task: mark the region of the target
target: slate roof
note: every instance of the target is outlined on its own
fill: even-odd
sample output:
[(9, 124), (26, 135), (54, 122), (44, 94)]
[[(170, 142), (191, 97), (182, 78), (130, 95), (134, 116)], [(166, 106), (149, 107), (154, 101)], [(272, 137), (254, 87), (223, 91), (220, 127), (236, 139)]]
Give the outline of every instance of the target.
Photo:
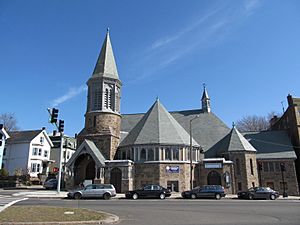
[(15, 131), (9, 132), (10, 139), (7, 139), (7, 144), (18, 143), (27, 142), (31, 142), (32, 140), (33, 139), (43, 131), (41, 128), (40, 130), (36, 130), (20, 131)]
[[(202, 147), (205, 152), (226, 135), (227, 135), (230, 130), (214, 113), (207, 113), (200, 109), (196, 109), (192, 110), (174, 111), (170, 113), (176, 120), (185, 130), (188, 134), (190, 127), (190, 120), (196, 117), (194, 116), (198, 116), (200, 117), (192, 121), (192, 129), (193, 139)], [(139, 122), (144, 115), (143, 113), (138, 114), (122, 114), (121, 130), (128, 132)]]
[[(171, 115), (158, 100), (154, 103), (148, 111), (130, 131), (120, 144), (120, 147), (124, 146), (137, 145), (152, 144), (179, 145), (183, 145), (190, 146), (190, 137), (188, 133)], [(199, 144), (193, 139), (193, 146), (199, 146)], [(126, 125), (130, 124), (132, 125), (133, 123), (127, 121)], [(123, 123), (124, 118), (123, 116), (122, 123)]]
[(117, 69), (114, 56), (112, 47), (110, 39), (109, 32), (107, 31), (106, 37), (102, 46), (101, 52), (100, 53), (96, 64), (94, 70), (92, 77), (106, 77), (119, 80), (118, 72)]
[(256, 150), (246, 139), (235, 127), (233, 127), (230, 132), (213, 146), (205, 153), (205, 157), (209, 158), (212, 157), (221, 157), (223, 153), (229, 152), (242, 151), (249, 151), (256, 152)]
[(257, 159), (266, 159), (283, 158), (287, 158), (296, 159), (296, 155), (293, 147), (289, 137), (287, 131), (283, 130), (275, 130), (271, 131), (251, 132), (247, 132), (243, 133), (244, 137), (257, 149)]

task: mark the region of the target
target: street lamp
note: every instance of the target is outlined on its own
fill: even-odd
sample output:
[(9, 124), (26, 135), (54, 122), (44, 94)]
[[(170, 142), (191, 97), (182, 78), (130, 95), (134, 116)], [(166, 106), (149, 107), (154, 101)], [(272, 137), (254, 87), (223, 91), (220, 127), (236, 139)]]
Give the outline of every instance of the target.
[(193, 187), (193, 169), (192, 154), (193, 143), (192, 142), (193, 138), (192, 137), (192, 121), (200, 117), (198, 116), (200, 115), (196, 115), (195, 117), (190, 120), (190, 150), (189, 154), (190, 158), (190, 188), (192, 191)]
[(280, 163), (281, 173), (282, 177), (283, 189), (283, 197), (288, 197), (288, 195), (286, 191), (285, 184), (284, 176), (284, 172), (286, 169), (285, 168), (285, 164), (284, 163)]

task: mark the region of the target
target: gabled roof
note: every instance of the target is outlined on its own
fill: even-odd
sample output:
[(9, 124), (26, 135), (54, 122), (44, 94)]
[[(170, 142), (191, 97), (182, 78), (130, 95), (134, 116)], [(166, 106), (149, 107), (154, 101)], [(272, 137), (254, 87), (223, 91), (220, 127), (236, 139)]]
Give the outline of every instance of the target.
[(107, 31), (106, 37), (102, 46), (101, 52), (100, 53), (95, 67), (93, 73), (92, 77), (105, 77), (119, 80), (118, 72), (117, 69), (114, 56), (112, 47), (109, 34), (109, 31)]
[(88, 153), (94, 159), (96, 164), (99, 165), (104, 166), (105, 164), (105, 159), (101, 152), (100, 151), (96, 146), (93, 141), (92, 141), (85, 139), (77, 149), (74, 154), (73, 154), (69, 160), (66, 165), (67, 167), (71, 167), (75, 162), (78, 157), (83, 154)]
[(20, 131), (15, 131), (9, 132), (10, 137), (7, 141), (7, 144), (15, 143), (26, 142), (30, 142), (38, 135), (43, 131), (41, 128), (40, 130), (36, 130)]
[[(148, 144), (185, 145), (190, 146), (190, 137), (188, 133), (172, 116), (157, 99), (155, 103), (151, 107), (148, 111), (132, 129), (120, 144), (120, 146), (139, 145)], [(199, 144), (193, 139), (193, 146), (199, 146)]]
[(234, 126), (229, 133), (218, 142), (210, 149), (205, 153), (205, 157), (213, 157), (220, 156), (224, 153), (228, 152), (245, 151), (256, 152), (256, 150), (246, 139)]
[[(185, 131), (189, 133), (190, 125), (190, 120), (196, 117), (194, 116), (200, 116), (196, 119), (192, 121), (192, 129), (193, 137), (196, 142), (200, 144), (204, 151), (206, 151), (212, 147), (216, 143), (226, 135), (227, 135), (230, 130), (214, 113), (206, 113), (200, 109), (196, 109), (192, 110), (174, 111), (170, 113), (176, 120), (185, 130)], [(122, 114), (121, 130), (125, 132), (130, 132), (137, 123), (142, 119), (145, 114), (142, 113), (138, 114)]]
[(293, 146), (286, 130), (273, 130), (271, 131), (251, 132), (247, 132), (243, 133), (244, 137), (257, 149), (257, 158), (260, 159), (264, 159), (285, 158), (289, 158), (296, 159), (296, 155)]
[(11, 144), (24, 143), (28, 142), (29, 143), (37, 136), (41, 133), (43, 133), (45, 138), (48, 142), (51, 147), (53, 147), (53, 144), (50, 138), (44, 129), (41, 129), (39, 130), (18, 131), (14, 131), (10, 132), (9, 133), (10, 138), (8, 139), (7, 140), (7, 144)]

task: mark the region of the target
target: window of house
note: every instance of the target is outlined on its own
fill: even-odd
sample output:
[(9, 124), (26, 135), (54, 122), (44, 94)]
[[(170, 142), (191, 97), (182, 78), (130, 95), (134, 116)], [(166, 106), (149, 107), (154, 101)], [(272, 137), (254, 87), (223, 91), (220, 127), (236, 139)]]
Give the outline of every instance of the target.
[(165, 160), (171, 160), (172, 159), (171, 156), (172, 158), (171, 153), (171, 149), (170, 148), (166, 148), (165, 151)]
[(33, 148), (32, 153), (33, 156), (36, 156), (38, 153), (38, 148)]
[(154, 152), (152, 148), (151, 148), (149, 149), (148, 150), (148, 161), (153, 161), (154, 159)]
[(48, 151), (46, 149), (44, 152), (44, 157), (48, 157)]
[(67, 159), (71, 158), (70, 157), (70, 152), (67, 152)]
[(37, 171), (35, 171), (39, 173), (40, 171), (40, 164), (37, 164)]
[(44, 142), (44, 137), (41, 136), (40, 139), (40, 144), (43, 144)]
[(268, 172), (269, 170), (268, 166), (268, 162), (264, 162), (263, 165), (264, 172)]
[(2, 140), (0, 140), (0, 146), (2, 146)]
[(31, 172), (36, 172), (37, 168), (37, 164), (36, 163), (32, 163), (31, 166)]
[(42, 149), (39, 148), (38, 151), (38, 155), (41, 156), (42, 154)]
[(250, 160), (250, 167), (251, 175), (255, 174), (254, 173), (253, 168), (253, 163), (251, 158)]
[(274, 163), (273, 162), (269, 162), (269, 170), (270, 172), (274, 172)]
[(238, 190), (241, 191), (242, 189), (242, 183), (240, 182), (238, 182)]
[(240, 171), (241, 173), (240, 168), (240, 163), (239, 159), (236, 159), (236, 171), (237, 175), (239, 175), (241, 174)]
[(144, 161), (146, 160), (146, 150), (144, 149), (142, 149), (140, 155), (140, 159)]
[(3, 156), (7, 155), (6, 154), (6, 148), (4, 148), (3, 152)]
[(279, 162), (275, 162), (275, 170), (276, 172), (280, 172), (281, 170), (280, 171), (280, 166)]

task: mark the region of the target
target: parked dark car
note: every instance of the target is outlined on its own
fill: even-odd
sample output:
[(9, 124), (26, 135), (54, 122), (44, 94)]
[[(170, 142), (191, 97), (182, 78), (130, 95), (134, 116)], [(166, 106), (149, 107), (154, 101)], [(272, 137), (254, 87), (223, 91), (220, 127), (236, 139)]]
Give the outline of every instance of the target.
[(269, 199), (274, 200), (279, 197), (279, 193), (276, 191), (275, 191), (268, 187), (254, 187), (250, 188), (246, 191), (242, 191), (237, 193), (238, 198), (243, 199)]
[(89, 184), (84, 188), (72, 191), (69, 192), (68, 195), (69, 198), (79, 199), (84, 198), (102, 198), (106, 200), (110, 199), (112, 197), (116, 196), (116, 192), (115, 187), (111, 184)]
[(214, 198), (218, 200), (225, 196), (224, 189), (221, 185), (205, 185), (201, 187), (197, 187), (189, 191), (185, 191), (181, 194), (183, 198), (189, 198), (193, 199), (200, 198)]
[(45, 180), (43, 187), (47, 189), (56, 189), (57, 187), (58, 181), (55, 179), (50, 179), (46, 181)]
[(155, 198), (164, 199), (171, 196), (171, 191), (159, 185), (154, 185), (150, 184), (152, 185), (147, 185), (140, 189), (135, 190), (126, 192), (125, 194), (126, 198), (130, 199), (147, 198)]

